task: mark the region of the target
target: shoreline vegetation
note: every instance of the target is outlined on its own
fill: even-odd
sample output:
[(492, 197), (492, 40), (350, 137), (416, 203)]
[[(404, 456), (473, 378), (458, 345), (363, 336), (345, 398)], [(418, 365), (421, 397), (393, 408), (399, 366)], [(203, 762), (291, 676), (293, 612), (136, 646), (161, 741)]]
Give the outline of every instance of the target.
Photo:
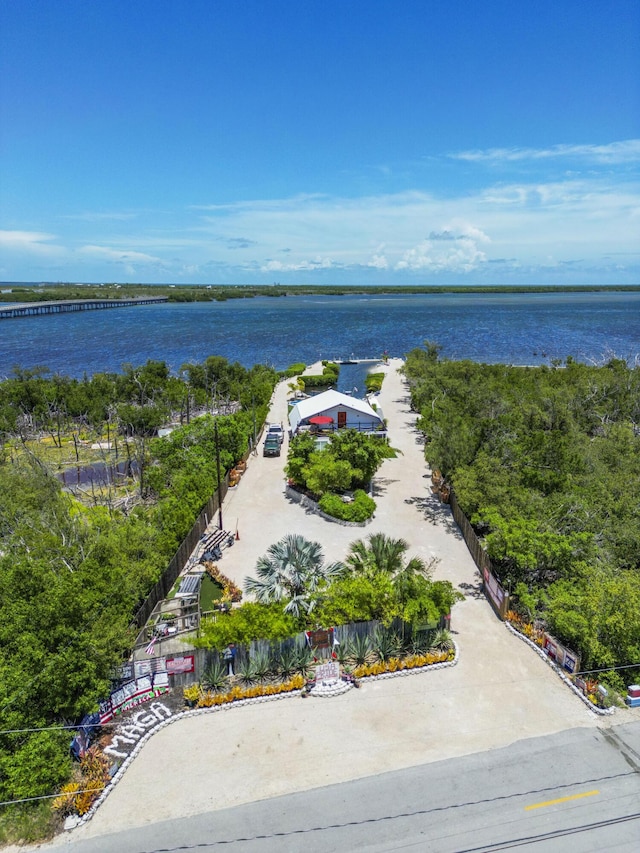
[(61, 283), (0, 282), (0, 303), (101, 299), (130, 299), (137, 296), (166, 296), (169, 302), (207, 302), (260, 297), (376, 295), (459, 294), (507, 294), (558, 293), (625, 292), (640, 292), (640, 284), (626, 285), (536, 285), (511, 286), (494, 285), (406, 286), (367, 285), (342, 286), (338, 285), (255, 285), (231, 284), (219, 285), (104, 283)]
[(596, 673), (609, 690), (623, 694), (640, 674), (640, 517), (638, 487), (640, 467), (640, 369), (614, 357), (602, 366), (585, 365), (568, 358), (566, 362), (532, 368), (439, 360), (439, 345), (425, 341), (424, 348), (410, 351), (403, 369), (410, 387), (412, 408), (418, 413), (417, 429), (424, 435), (426, 460), (442, 475), (485, 548), (495, 576), (511, 596), (519, 616), (542, 627), (580, 656), (582, 673)]
[[(218, 488), (217, 455), (222, 475), (238, 463), (265, 421), (276, 382), (299, 374), (300, 363), (280, 372), (260, 364), (247, 369), (218, 355), (186, 363), (176, 375), (160, 360), (78, 380), (62, 376), (44, 377), (45, 369), (19, 370), (0, 384), (0, 586), (4, 605), (0, 636), (3, 649), (2, 692), (9, 699), (0, 711), (0, 793), (4, 802), (48, 797), (75, 776), (68, 752), (70, 734), (59, 726), (75, 724), (107, 693), (115, 667), (128, 656), (134, 637), (131, 618), (174, 554), (208, 497)], [(640, 370), (615, 357), (599, 368), (572, 360), (532, 368), (439, 359), (440, 345), (428, 341), (408, 354), (403, 369), (431, 468), (440, 470), (485, 546), (499, 580), (512, 591), (517, 612), (528, 622), (541, 624), (581, 657), (583, 672), (595, 672), (612, 693), (620, 693), (639, 676), (640, 626)], [(387, 538), (360, 543), (346, 563), (354, 570), (335, 582), (314, 613), (321, 625), (400, 617), (424, 625), (451, 611), (451, 590), (429, 577), (429, 567), (395, 558), (393, 573), (386, 570)], [(57, 825), (48, 800), (13, 804), (0, 817), (0, 842), (41, 838)], [(56, 475), (65, 467), (80, 468), (101, 461), (106, 465), (125, 461), (127, 476), (119, 485), (90, 481), (77, 489), (65, 489)], [(256, 610), (252, 602), (210, 626), (211, 648), (242, 639), (236, 620)], [(351, 486), (355, 467), (366, 483), (376, 462), (351, 440), (344, 449)], [(312, 472), (320, 483), (335, 473), (324, 456)], [(273, 636), (283, 629), (282, 612), (268, 622)], [(391, 556), (403, 557), (404, 543), (396, 539)], [(157, 438), (158, 428), (171, 422), (172, 434)], [(214, 632), (229, 628), (234, 632), (215, 641)]]

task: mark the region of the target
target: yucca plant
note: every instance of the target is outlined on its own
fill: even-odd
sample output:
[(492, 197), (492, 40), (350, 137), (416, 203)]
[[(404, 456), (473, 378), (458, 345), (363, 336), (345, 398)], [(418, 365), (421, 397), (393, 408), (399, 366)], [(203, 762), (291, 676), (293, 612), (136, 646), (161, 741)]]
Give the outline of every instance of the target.
[(449, 630), (443, 628), (436, 631), (431, 643), (431, 649), (444, 652), (449, 651), (453, 648), (453, 641)]
[(371, 663), (375, 657), (370, 639), (367, 635), (357, 635), (348, 641), (348, 646), (349, 652), (348, 659), (356, 666), (362, 666)]
[(204, 670), (202, 681), (204, 687), (215, 692), (220, 692), (228, 686), (228, 680), (227, 669), (222, 660), (216, 659)]
[(372, 645), (375, 656), (379, 661), (384, 662), (399, 655), (402, 649), (402, 642), (400, 637), (391, 630), (377, 629), (374, 634)]

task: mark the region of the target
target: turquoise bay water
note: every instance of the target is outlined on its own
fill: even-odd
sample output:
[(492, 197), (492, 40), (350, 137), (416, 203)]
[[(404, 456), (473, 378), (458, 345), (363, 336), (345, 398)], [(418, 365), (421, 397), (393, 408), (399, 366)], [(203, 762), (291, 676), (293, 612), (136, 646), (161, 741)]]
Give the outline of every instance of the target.
[(518, 364), (536, 364), (570, 355), (581, 361), (600, 360), (612, 355), (634, 359), (640, 351), (640, 293), (434, 294), (409, 295), (264, 297), (209, 303), (165, 304), (0, 321), (0, 377), (7, 376), (16, 365), (26, 368), (44, 364), (52, 371), (76, 376), (101, 371), (119, 371), (123, 363), (141, 364), (148, 359), (164, 359), (175, 371), (186, 361), (201, 360), (214, 353), (243, 364), (266, 363), (281, 369), (296, 361), (312, 362), (321, 358), (376, 357), (386, 350), (393, 356), (401, 356), (427, 339), (439, 343), (446, 358)]

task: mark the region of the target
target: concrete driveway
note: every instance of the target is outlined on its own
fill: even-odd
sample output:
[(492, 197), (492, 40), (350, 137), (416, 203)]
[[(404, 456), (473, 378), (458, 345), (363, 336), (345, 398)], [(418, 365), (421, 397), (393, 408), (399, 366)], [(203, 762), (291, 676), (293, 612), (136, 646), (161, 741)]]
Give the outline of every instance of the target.
[[(604, 723), (564, 686), (543, 661), (499, 622), (481, 593), (478, 573), (448, 508), (430, 494), (430, 477), (405, 385), (396, 360), (389, 363), (380, 401), (388, 425), (391, 444), (402, 452), (394, 459), (386, 460), (375, 479), (376, 514), (371, 526), (357, 530), (326, 522), (285, 498), (283, 469), (286, 458), (287, 439), (280, 458), (251, 457), (244, 479), (223, 503), (224, 528), (239, 531), (239, 541), (225, 553), (220, 568), (239, 585), (252, 573), (256, 559), (286, 533), (299, 533), (322, 544), (327, 560), (343, 559), (353, 539), (377, 531), (408, 540), (411, 555), (440, 559), (434, 576), (447, 579), (465, 593), (465, 600), (454, 608), (452, 626), (461, 654), (457, 667), (369, 684), (333, 699), (292, 699), (185, 718), (154, 735), (91, 821), (73, 834), (88, 837), (168, 819), (182, 817), (430, 762), (507, 746), (521, 739)], [(273, 395), (270, 419), (286, 422), (287, 383), (280, 384)]]

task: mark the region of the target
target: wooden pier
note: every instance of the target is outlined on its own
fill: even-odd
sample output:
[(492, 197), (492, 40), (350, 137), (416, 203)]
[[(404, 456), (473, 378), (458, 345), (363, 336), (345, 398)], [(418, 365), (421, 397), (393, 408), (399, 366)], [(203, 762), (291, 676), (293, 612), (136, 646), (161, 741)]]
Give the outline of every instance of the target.
[(99, 310), (111, 308), (117, 308), (168, 302), (168, 297), (163, 296), (157, 297), (137, 297), (125, 299), (94, 299), (49, 301), (26, 303), (17, 303), (3, 307), (0, 302), (0, 319), (6, 319), (91, 310)]

